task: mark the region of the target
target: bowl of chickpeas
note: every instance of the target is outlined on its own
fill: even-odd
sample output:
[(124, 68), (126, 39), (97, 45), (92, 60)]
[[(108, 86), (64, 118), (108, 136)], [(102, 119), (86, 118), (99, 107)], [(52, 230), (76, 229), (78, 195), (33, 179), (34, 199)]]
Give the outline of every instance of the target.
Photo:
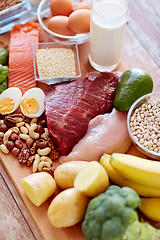
[(160, 160), (160, 92), (153, 92), (143, 96), (133, 103), (133, 104), (129, 110), (127, 118), (127, 125), (129, 134), (134, 144), (137, 146), (138, 150), (139, 150), (147, 156), (154, 159)]

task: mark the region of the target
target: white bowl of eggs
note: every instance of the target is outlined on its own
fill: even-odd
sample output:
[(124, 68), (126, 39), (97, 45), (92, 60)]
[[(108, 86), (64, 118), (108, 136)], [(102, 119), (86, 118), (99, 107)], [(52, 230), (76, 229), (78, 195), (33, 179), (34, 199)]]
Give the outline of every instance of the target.
[(8, 115), (14, 112), (20, 107), (20, 109), (24, 116), (28, 117), (29, 118), (37, 118), (43, 114), (44, 110), (44, 93), (40, 88), (36, 87), (32, 88), (27, 91), (22, 95), (22, 93), (20, 89), (16, 87), (10, 87), (0, 94), (0, 114), (4, 115)]
[(54, 41), (67, 41), (76, 42), (78, 45), (87, 41), (90, 35), (90, 11), (91, 5), (89, 0), (79, 1), (81, 0), (42, 0), (39, 5), (37, 13), (38, 17), (38, 20), (41, 26), (44, 31), (48, 36), (48, 37)]

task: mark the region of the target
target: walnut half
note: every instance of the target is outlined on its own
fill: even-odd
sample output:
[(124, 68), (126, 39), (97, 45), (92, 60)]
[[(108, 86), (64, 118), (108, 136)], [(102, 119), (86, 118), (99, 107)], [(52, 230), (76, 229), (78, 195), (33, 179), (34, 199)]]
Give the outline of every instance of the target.
[(19, 162), (23, 164), (27, 164), (27, 162), (30, 156), (30, 149), (26, 148), (22, 148), (20, 154), (19, 152), (18, 158)]

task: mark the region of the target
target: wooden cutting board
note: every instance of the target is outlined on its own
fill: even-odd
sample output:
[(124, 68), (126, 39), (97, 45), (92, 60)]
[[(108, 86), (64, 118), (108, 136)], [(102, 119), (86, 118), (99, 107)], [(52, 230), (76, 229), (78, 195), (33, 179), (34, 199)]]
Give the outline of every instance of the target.
[[(27, 197), (24, 192), (21, 185), (21, 179), (26, 176), (32, 173), (32, 167), (27, 167), (22, 165), (18, 162), (17, 158), (10, 154), (5, 154), (0, 151), (0, 157), (3, 164), (10, 177), (29, 211), (35, 222), (42, 233), (42, 234), (46, 240), (58, 240), (56, 239), (65, 240), (80, 240), (85, 239), (81, 231), (81, 224), (72, 227), (66, 228), (57, 229), (51, 226), (47, 216), (47, 211), (50, 203), (55, 195), (54, 195), (43, 204), (39, 207), (34, 206)], [(79, 45), (79, 52), (82, 75), (83, 78), (87, 72), (93, 71), (93, 69), (90, 65), (88, 61), (89, 42)], [(134, 155), (140, 156), (144, 156), (132, 145), (128, 152)], [(121, 61), (117, 71), (123, 72), (127, 69), (126, 65)], [(6, 42), (8, 45), (9, 41), (9, 33), (2, 36), (1, 40)], [(160, 85), (157, 81), (154, 85), (154, 90), (156, 91)], [(46, 85), (38, 84), (36, 85), (44, 89), (47, 87)], [(49, 40), (41, 37), (41, 42)], [(54, 163), (57, 165), (57, 162)], [(43, 37), (43, 32), (42, 35)]]

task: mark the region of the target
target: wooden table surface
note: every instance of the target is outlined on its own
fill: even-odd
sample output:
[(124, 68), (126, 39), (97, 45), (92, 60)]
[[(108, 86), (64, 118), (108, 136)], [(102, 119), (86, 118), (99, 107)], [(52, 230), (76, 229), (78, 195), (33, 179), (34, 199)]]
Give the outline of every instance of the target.
[[(129, 0), (129, 6), (130, 12), (128, 25), (126, 31), (125, 39), (122, 56), (122, 59), (129, 68), (137, 67), (145, 70), (151, 75), (153, 79), (160, 81), (160, 0), (153, 0), (155, 1), (147, 0)], [(0, 240), (33, 240), (35, 239), (40, 240), (44, 239), (27, 209), (14, 186), (8, 175), (1, 162), (0, 163)], [(1, 35), (0, 40), (4, 39), (6, 35)]]

